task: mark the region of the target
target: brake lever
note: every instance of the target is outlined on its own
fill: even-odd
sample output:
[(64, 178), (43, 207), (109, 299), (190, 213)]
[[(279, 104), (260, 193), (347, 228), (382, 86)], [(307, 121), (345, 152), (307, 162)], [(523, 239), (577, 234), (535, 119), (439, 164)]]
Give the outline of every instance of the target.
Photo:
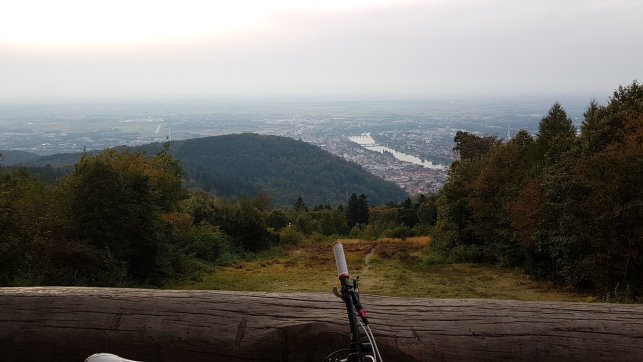
[(333, 285), (332, 290), (334, 295), (341, 299), (342, 299), (342, 297), (338, 290), (336, 286)]

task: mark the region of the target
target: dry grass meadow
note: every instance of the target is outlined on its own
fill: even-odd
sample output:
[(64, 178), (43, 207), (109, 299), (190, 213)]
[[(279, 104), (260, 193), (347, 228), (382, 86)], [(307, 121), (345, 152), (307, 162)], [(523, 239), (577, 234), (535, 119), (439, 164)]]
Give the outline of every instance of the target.
[[(405, 297), (459, 298), (483, 298), (540, 301), (589, 301), (591, 297), (569, 291), (546, 282), (536, 281), (517, 270), (466, 263), (447, 263), (428, 254), (429, 237), (417, 237), (404, 240), (384, 238), (374, 241), (346, 239), (340, 241), (344, 244), (350, 274), (360, 276), (360, 293)], [(333, 285), (337, 285), (336, 268), (331, 243), (327, 242), (273, 250), (250, 260), (238, 262), (230, 266), (214, 268), (202, 274), (194, 280), (174, 284), (167, 287), (175, 289), (201, 289), (282, 292), (330, 292)]]

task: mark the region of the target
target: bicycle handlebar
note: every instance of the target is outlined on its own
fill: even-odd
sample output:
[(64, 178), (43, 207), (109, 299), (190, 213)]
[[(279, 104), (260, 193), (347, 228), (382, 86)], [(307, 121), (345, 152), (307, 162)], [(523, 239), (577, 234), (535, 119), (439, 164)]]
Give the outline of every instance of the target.
[(348, 278), (349, 276), (348, 268), (344, 252), (343, 246), (341, 242), (336, 242), (333, 247), (333, 251), (335, 256), (338, 273), (338, 277), (341, 279), (343, 277)]

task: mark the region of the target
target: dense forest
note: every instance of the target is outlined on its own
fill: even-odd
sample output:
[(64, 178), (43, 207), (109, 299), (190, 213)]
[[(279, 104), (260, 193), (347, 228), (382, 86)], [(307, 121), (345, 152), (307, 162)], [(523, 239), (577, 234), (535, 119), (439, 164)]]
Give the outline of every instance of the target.
[(496, 263), (523, 268), (534, 276), (609, 294), (616, 298), (625, 298), (643, 293), (643, 85), (636, 82), (627, 87), (619, 87), (605, 106), (592, 101), (586, 111), (579, 131), (575, 128), (562, 107), (556, 102), (540, 123), (538, 135), (533, 137), (523, 130), (507, 142), (459, 131), (455, 138), (455, 148), (461, 159), (451, 166), (449, 179), (437, 197), (437, 219), (433, 248), (457, 260)]
[[(336, 207), (325, 204), (308, 206), (302, 197), (297, 197), (289, 208), (273, 209), (270, 194), (263, 192), (252, 198), (228, 199), (198, 190), (184, 188), (184, 172), (180, 162), (169, 153), (169, 144), (152, 157), (142, 151), (109, 149), (97, 154), (85, 154), (71, 170), (51, 184), (31, 174), (28, 169), (6, 169), (0, 173), (0, 285), (86, 285), (109, 286), (159, 286), (170, 280), (189, 278), (208, 267), (227, 264), (277, 245), (294, 245), (311, 241), (332, 240), (344, 236), (376, 238), (386, 232), (406, 236), (414, 232), (407, 226), (394, 227), (403, 222), (397, 216), (397, 204), (370, 209), (368, 195), (353, 193)], [(408, 199), (400, 209), (418, 206)]]
[[(291, 205), (300, 195), (310, 203), (338, 205), (344, 202), (350, 193), (366, 194), (374, 205), (403, 200), (406, 196), (405, 192), (393, 183), (385, 181), (369, 173), (356, 164), (344, 160), (310, 144), (289, 138), (245, 133), (170, 142), (170, 153), (182, 163), (188, 187), (197, 188), (223, 197), (236, 198), (241, 196), (254, 197), (261, 193), (269, 193), (274, 207), (285, 207)], [(30, 153), (19, 154), (3, 151), (6, 155), (4, 165), (22, 165), (51, 183), (81, 158), (82, 154), (60, 154), (39, 157)], [(163, 144), (151, 144), (128, 149), (132, 152), (143, 151), (153, 155), (162, 149)], [(99, 151), (92, 151), (84, 154), (96, 155)], [(119, 147), (115, 150), (124, 151), (127, 147)]]
[(400, 188), (369, 173), (357, 165), (344, 160), (310, 144), (285, 137), (251, 134), (235, 134), (190, 140), (178, 143), (174, 147), (173, 154), (181, 163), (191, 184), (201, 189), (225, 197), (237, 197), (241, 195), (253, 197), (264, 191), (271, 195), (275, 207), (283, 207), (291, 205), (298, 196), (303, 196), (310, 204), (328, 204), (336, 206), (346, 201), (347, 196), (354, 193), (367, 195), (373, 204), (402, 200), (407, 196)]

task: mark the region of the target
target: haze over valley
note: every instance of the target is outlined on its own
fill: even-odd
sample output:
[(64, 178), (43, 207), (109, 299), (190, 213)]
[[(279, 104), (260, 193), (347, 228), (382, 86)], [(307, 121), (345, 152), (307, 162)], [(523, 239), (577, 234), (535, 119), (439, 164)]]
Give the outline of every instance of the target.
[[(301, 100), (297, 101), (255, 100), (170, 101), (162, 102), (145, 101), (96, 104), (88, 103), (72, 104), (0, 105), (0, 149), (23, 151), (39, 155), (98, 150), (119, 146), (138, 146), (150, 143), (247, 132), (290, 137), (308, 142), (347, 160), (355, 162), (374, 175), (395, 183), (412, 195), (437, 192), (446, 178), (448, 165), (457, 157), (452, 151), (454, 134), (459, 130), (502, 138), (512, 137), (520, 128), (536, 134), (539, 122), (550, 105), (548, 100), (541, 99), (498, 101), (414, 100)], [(385, 153), (362, 147), (350, 138), (368, 133), (378, 145), (405, 155), (404, 159), (423, 160), (440, 166), (426, 167), (392, 157), (392, 153)], [(578, 124), (586, 104), (571, 98), (568, 113)], [(24, 160), (6, 152), (1, 164), (10, 165)]]

